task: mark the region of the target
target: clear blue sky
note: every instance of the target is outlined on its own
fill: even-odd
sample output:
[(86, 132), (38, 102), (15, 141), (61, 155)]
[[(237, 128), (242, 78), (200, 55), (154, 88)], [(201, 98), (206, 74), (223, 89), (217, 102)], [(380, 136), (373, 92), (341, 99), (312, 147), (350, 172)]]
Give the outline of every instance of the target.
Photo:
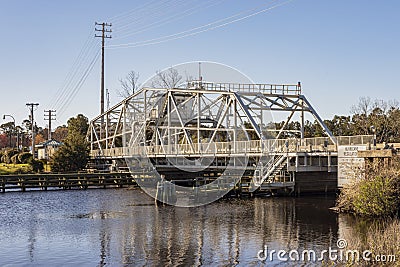
[[(400, 92), (397, 78), (400, 72), (400, 29), (400, 1), (322, 0), (294, 0), (263, 13), (229, 25), (188, 37), (152, 45), (119, 49), (106, 49), (106, 86), (110, 91), (112, 105), (119, 101), (116, 91), (120, 86), (118, 80), (132, 70), (139, 72), (142, 82), (158, 70), (183, 62), (199, 60), (220, 62), (239, 69), (258, 83), (291, 83), (302, 82), (304, 92), (323, 118), (331, 118), (335, 114), (349, 114), (351, 106), (357, 103), (360, 96), (369, 96), (373, 99), (400, 99)], [(57, 108), (57, 125), (66, 124), (67, 118), (82, 113), (90, 118), (99, 114), (100, 60), (96, 62), (86, 81), (72, 100), (70, 105), (64, 105), (63, 112), (58, 113), (64, 100), (68, 98), (74, 86), (66, 86), (65, 96), (56, 101), (72, 67), (78, 71), (71, 84), (78, 81), (89, 62), (101, 47), (95, 43), (87, 49), (87, 57), (81, 60), (82, 65), (74, 65), (75, 60), (87, 40), (92, 41), (94, 21), (113, 23), (113, 39), (107, 41), (108, 45), (139, 42), (180, 32), (222, 19), (247, 10), (259, 10), (285, 1), (237, 0), (224, 0), (118, 1), (90, 0), (80, 1), (22, 0), (8, 1), (2, 0), (0, 12), (0, 88), (1, 92), (0, 113), (14, 115), (18, 123), (29, 116), (26, 102), (39, 102), (40, 106), (35, 114), (39, 125), (45, 127), (43, 109)], [(123, 38), (124, 33), (133, 35)]]

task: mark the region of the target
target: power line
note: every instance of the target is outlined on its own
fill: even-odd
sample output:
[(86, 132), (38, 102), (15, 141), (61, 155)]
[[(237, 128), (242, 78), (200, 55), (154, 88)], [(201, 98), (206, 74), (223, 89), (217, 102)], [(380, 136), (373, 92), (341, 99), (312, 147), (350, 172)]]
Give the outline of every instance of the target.
[[(95, 59), (96, 55), (91, 56), (92, 50), (93, 52), (96, 44), (97, 44), (91, 36), (93, 36), (93, 30), (91, 30), (89, 35), (80, 52), (76, 58), (62, 85), (53, 98), (50, 106), (55, 109), (56, 108), (62, 107), (60, 114), (62, 114), (64, 110), (68, 105), (77, 93), (81, 86), (81, 82), (86, 80), (87, 69), (92, 69), (92, 66), (90, 58)], [(158, 1), (149, 2), (142, 6), (142, 8), (136, 8), (125, 14), (114, 16), (115, 20), (122, 22), (126, 16), (133, 14), (136, 20), (145, 21), (145, 17), (151, 19), (153, 17), (145, 14), (139, 10), (148, 10), (153, 13), (155, 8), (163, 11), (168, 10), (167, 4), (169, 8), (172, 4), (176, 4), (179, 0), (174, 2), (168, 1), (164, 1), (160, 4)], [(185, 3), (190, 3), (190, 1), (185, 1)], [(139, 29), (136, 26), (135, 29)]]
[[(227, 25), (237, 21), (238, 20), (234, 20), (230, 22), (219, 25), (213, 26), (214, 25), (226, 21), (255, 10), (257, 10), (261, 7), (258, 7), (253, 9), (244, 11), (231, 16), (226, 17), (222, 19), (193, 28), (173, 34), (138, 42), (123, 44), (111, 45), (106, 48), (123, 47), (135, 47), (156, 44), (169, 41), (183, 38), (189, 36), (197, 34)], [(244, 16), (241, 20), (250, 16), (256, 15), (255, 13), (259, 14), (259, 11), (247, 16)], [(278, 6), (279, 5), (275, 6), (269, 7), (261, 11), (266, 11)]]
[[(130, 27), (130, 25), (134, 24), (136, 28), (138, 25), (147, 25), (148, 21), (149, 21), (153, 22), (157, 16), (165, 17), (163, 16), (171, 10), (175, 11), (179, 8), (178, 7), (183, 5), (184, 4), (190, 3), (190, 1), (180, 0), (175, 0), (171, 1), (166, 1), (166, 3), (163, 3), (159, 5), (156, 9), (147, 9), (135, 15), (133, 20), (125, 22), (124, 24), (118, 23), (118, 27), (116, 27), (115, 33), (125, 32), (128, 30), (132, 30), (128, 28)], [(114, 25), (116, 24), (114, 21)]]
[(145, 10), (152, 6), (152, 5), (157, 4), (161, 1), (158, 0), (154, 0), (152, 1), (148, 1), (144, 4), (128, 11), (127, 12), (116, 15), (106, 20), (111, 21), (115, 22), (113, 23), (118, 23), (119, 20), (124, 20), (125, 18), (130, 16), (135, 12), (139, 13), (139, 11)]
[(75, 59), (66, 76), (60, 88), (56, 93), (52, 99), (51, 102), (52, 103), (58, 99), (63, 92), (63, 91), (65, 88), (68, 80), (71, 76), (74, 70), (76, 70), (76, 69), (75, 65), (79, 62), (77, 61), (80, 60), (83, 53), (83, 51), (85, 51), (87, 46), (92, 38), (92, 30), (89, 36), (80, 51), (78, 55)]
[(55, 108), (62, 105), (72, 92), (76, 81), (80, 79), (82, 74), (90, 63), (94, 55), (90, 55), (92, 51), (89, 51), (85, 57), (81, 59), (79, 63), (76, 67), (73, 74), (68, 80), (67, 84), (65, 85), (64, 89), (53, 106), (53, 108)]
[(64, 112), (76, 95), (86, 80), (88, 76), (93, 68), (100, 54), (100, 51), (98, 51), (90, 63), (87, 67), (83, 74), (79, 80), (75, 85), (73, 89), (66, 100), (64, 101), (62, 105), (59, 109), (59, 114), (60, 116), (64, 114)]
[(121, 31), (121, 34), (122, 33), (126, 32), (124, 35), (119, 36), (116, 38), (114, 38), (114, 40), (118, 40), (145, 32), (150, 29), (156, 28), (162, 26), (163, 26), (173, 21), (175, 21), (192, 15), (196, 13), (197, 13), (203, 9), (207, 9), (211, 7), (215, 6), (227, 0), (214, 1), (216, 0), (210, 0), (205, 3), (209, 5), (203, 5), (204, 3), (203, 1), (200, 5), (195, 6), (191, 5), (191, 8), (186, 9), (181, 12), (177, 14), (173, 14), (169, 16), (158, 21), (155, 21), (147, 25), (137, 29), (133, 31), (131, 29), (127, 32), (126, 31)]
[[(57, 100), (52, 106), (53, 109), (64, 106), (69, 101), (70, 97), (75, 95), (75, 90), (76, 90), (80, 80), (82, 80), (87, 70), (91, 65), (93, 61), (96, 61), (99, 54), (99, 50), (97, 50), (95, 54), (92, 54), (90, 50), (86, 53), (85, 57), (81, 59), (73, 74), (69, 79), (62, 93)], [(90, 49), (94, 48), (93, 44)]]
[[(246, 13), (251, 12), (255, 10), (257, 10), (261, 7), (256, 7), (258, 8), (253, 8), (253, 9), (240, 12), (234, 15), (229, 16), (222, 19), (217, 20), (213, 22), (205, 24), (201, 26), (196, 27), (188, 30), (182, 31), (177, 33), (164, 36), (156, 38), (138, 42), (132, 43), (131, 44), (143, 43), (151, 41), (154, 41), (167, 38), (170, 37), (178, 36), (182, 34), (189, 33), (196, 30), (208, 27), (221, 22), (234, 18)], [(118, 44), (116, 45), (112, 45), (108, 47), (119, 46), (122, 44)], [(275, 0), (271, 2), (278, 1), (276, 0)], [(123, 44), (121, 45), (125, 45), (127, 44)]]
[[(144, 5), (122, 14), (112, 17), (113, 24), (118, 23), (116, 32), (126, 34), (116, 39), (124, 38), (144, 32), (156, 27), (162, 26), (169, 22), (188, 16), (196, 12), (201, 8), (208, 8), (217, 5), (211, 1), (206, 2), (186, 1), (179, 0), (169, 1), (148, 1)], [(94, 36), (102, 38), (102, 72), (100, 110), (103, 114), (104, 110), (104, 48), (112, 49), (144, 46), (157, 44), (187, 37), (229, 25), (286, 4), (294, 0), (288, 0), (288, 1), (264, 8), (265, 4), (260, 7), (242, 12), (186, 31), (138, 42), (105, 46), (105, 39), (112, 37), (106, 34), (112, 30), (106, 27), (111, 27), (111, 24), (105, 23), (96, 23), (96, 26), (101, 26), (101, 29), (94, 30), (103, 34)], [(62, 115), (83, 85), (98, 59), (99, 53), (95, 48), (98, 43), (94, 39), (89, 36), (65, 79), (63, 85), (57, 93), (52, 107), (57, 109)], [(173, 16), (172, 11), (178, 8), (170, 8), (178, 5), (185, 6), (184, 10), (179, 12)], [(154, 18), (160, 13), (161, 19)], [(269, 3), (271, 5), (280, 0), (276, 0)], [(191, 8), (186, 8), (188, 4)], [(133, 23), (135, 27), (130, 27)], [(97, 54), (92, 54), (95, 50)], [(92, 37), (93, 32), (89, 33)], [(226, 0), (220, 0), (221, 3)], [(148, 24), (149, 20), (152, 23)]]
[[(235, 15), (227, 17), (223, 19), (197, 27), (184, 31), (173, 34), (138, 42), (122, 44), (112, 45), (106, 47), (109, 49), (138, 47), (157, 44), (179, 39), (195, 35), (212, 30), (223, 27), (236, 22), (252, 17), (257, 15), (271, 10), (289, 3), (294, 0), (289, 0), (282, 3), (277, 4), (263, 9), (252, 13), (248, 15), (245, 15), (233, 20), (224, 23), (220, 23), (232, 18), (237, 17), (244, 13), (248, 13), (250, 11), (241, 12)], [(215, 24), (218, 25), (211, 26)]]
[(74, 84), (74, 80), (79, 79), (78, 74), (84, 70), (84, 66), (90, 62), (90, 55), (94, 48), (96, 43), (93, 38), (93, 30), (91, 30), (88, 38), (72, 65), (61, 86), (56, 93), (50, 102), (50, 107), (55, 108), (61, 106), (71, 93), (73, 89), (72, 86)]

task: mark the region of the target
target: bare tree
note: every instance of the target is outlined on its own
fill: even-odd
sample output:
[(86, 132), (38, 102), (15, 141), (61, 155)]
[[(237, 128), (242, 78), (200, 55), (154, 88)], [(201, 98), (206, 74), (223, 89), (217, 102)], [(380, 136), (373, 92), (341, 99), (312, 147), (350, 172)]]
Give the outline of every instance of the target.
[(395, 135), (393, 130), (398, 127), (396, 124), (396, 120), (391, 116), (396, 109), (398, 110), (398, 102), (395, 100), (391, 100), (387, 101), (383, 100), (375, 100), (373, 105), (373, 109), (368, 118), (369, 122), (376, 127), (377, 133), (377, 138), (378, 142), (382, 142), (386, 141), (387, 142), (392, 139), (394, 139)]
[(396, 99), (392, 99), (388, 101), (389, 109), (392, 110), (399, 109), (399, 101), (396, 100)]
[(366, 116), (370, 113), (373, 107), (373, 105), (370, 97), (361, 97), (359, 98), (359, 102), (357, 105), (353, 105), (351, 109), (351, 113), (356, 114), (362, 114)]
[(140, 87), (140, 83), (138, 83), (139, 76), (140, 76), (138, 72), (132, 71), (130, 71), (126, 76), (126, 77), (122, 79), (123, 78), (119, 79), (119, 80), (121, 84), (121, 90), (118, 90), (118, 95), (123, 98), (126, 98), (131, 95), (135, 93), (136, 90)]
[(188, 74), (185, 70), (185, 81), (187, 82), (191, 82), (195, 80), (195, 79), (192, 75)]
[(182, 77), (177, 70), (173, 68), (169, 68), (168, 70), (162, 72), (158, 71), (156, 72), (156, 76), (151, 83), (152, 87), (170, 88), (174, 88), (178, 86), (182, 81)]
[[(371, 126), (372, 126), (368, 120), (368, 117), (374, 107), (374, 105), (371, 100), (370, 97), (360, 97), (357, 105), (352, 106), (351, 111), (353, 115), (352, 119), (355, 127), (358, 134), (369, 134), (371, 130)], [(377, 104), (377, 102), (374, 103)]]
[(352, 119), (353, 134), (376, 134), (378, 143), (397, 140), (399, 133), (396, 129), (398, 128), (398, 120), (394, 118), (398, 115), (399, 105), (398, 101), (394, 100), (385, 101), (377, 99), (373, 101), (368, 97), (361, 97), (357, 105), (353, 106), (352, 110), (353, 114)]

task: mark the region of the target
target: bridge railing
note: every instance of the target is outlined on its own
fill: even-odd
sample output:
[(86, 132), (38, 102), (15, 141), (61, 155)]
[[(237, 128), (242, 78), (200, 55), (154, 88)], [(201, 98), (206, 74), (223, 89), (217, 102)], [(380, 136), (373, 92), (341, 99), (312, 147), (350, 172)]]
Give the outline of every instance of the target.
[[(279, 153), (306, 152), (337, 152), (337, 147), (329, 138), (323, 137), (316, 137), (314, 138), (308, 138), (300, 139), (296, 138), (282, 139), (271, 139), (262, 141), (258, 140), (229, 142), (220, 142), (185, 144), (178, 144), (150, 146), (119, 147), (115, 148), (99, 150), (91, 150), (91, 157), (110, 157), (110, 158), (134, 155), (153, 156), (190, 156), (242, 154), (246, 154)], [(360, 136), (341, 136), (337, 137), (338, 145), (366, 145), (371, 144), (373, 140), (373, 136), (369, 135), (362, 135)]]
[(250, 84), (234, 83), (214, 83), (198, 81), (192, 81), (187, 83), (189, 87), (199, 87), (211, 91), (219, 91), (242, 92), (257, 92), (255, 93), (261, 92), (269, 94), (297, 95), (301, 94), (301, 84), (256, 84), (248, 83)]
[(356, 136), (339, 136), (337, 137), (338, 145), (364, 145), (373, 144), (373, 135), (358, 135)]
[(264, 141), (264, 152), (268, 152), (270, 151), (278, 153), (289, 152), (302, 152), (319, 151), (323, 152), (325, 151), (329, 151), (333, 152), (336, 151), (336, 147), (334, 143), (330, 139), (326, 137), (316, 137), (314, 138), (307, 138), (301, 139), (297, 138), (279, 139), (272, 139)]

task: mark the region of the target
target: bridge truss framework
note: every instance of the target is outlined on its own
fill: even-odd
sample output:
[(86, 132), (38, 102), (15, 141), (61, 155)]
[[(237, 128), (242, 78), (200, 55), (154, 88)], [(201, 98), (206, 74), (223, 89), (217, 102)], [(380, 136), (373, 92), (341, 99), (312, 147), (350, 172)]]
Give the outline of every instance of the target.
[[(283, 176), (285, 182), (293, 182), (287, 167), (300, 150), (315, 146), (324, 154), (329, 150), (329, 146), (336, 147), (337, 141), (308, 100), (302, 93), (300, 83), (287, 85), (267, 84), (250, 84), (212, 83), (200, 81), (191, 81), (174, 88), (157, 88), (145, 87), (97, 117), (90, 122), (88, 134), (91, 150), (91, 157), (98, 160), (113, 161), (120, 159), (127, 159), (140, 156), (149, 159), (150, 165), (166, 175), (171, 180), (176, 179), (182, 171), (189, 175), (204, 174), (209, 170), (217, 175), (229, 167), (242, 170), (252, 177), (250, 190), (254, 190), (264, 183), (276, 181), (277, 176)], [(316, 139), (304, 139), (304, 123), (306, 113), (311, 114), (326, 133), (327, 137)], [(300, 138), (280, 139), (296, 113), (300, 115)], [(286, 114), (287, 118), (281, 128), (277, 129), (273, 117), (276, 112)], [(142, 168), (150, 167), (145, 164)], [(169, 170), (172, 176), (168, 176)]]

